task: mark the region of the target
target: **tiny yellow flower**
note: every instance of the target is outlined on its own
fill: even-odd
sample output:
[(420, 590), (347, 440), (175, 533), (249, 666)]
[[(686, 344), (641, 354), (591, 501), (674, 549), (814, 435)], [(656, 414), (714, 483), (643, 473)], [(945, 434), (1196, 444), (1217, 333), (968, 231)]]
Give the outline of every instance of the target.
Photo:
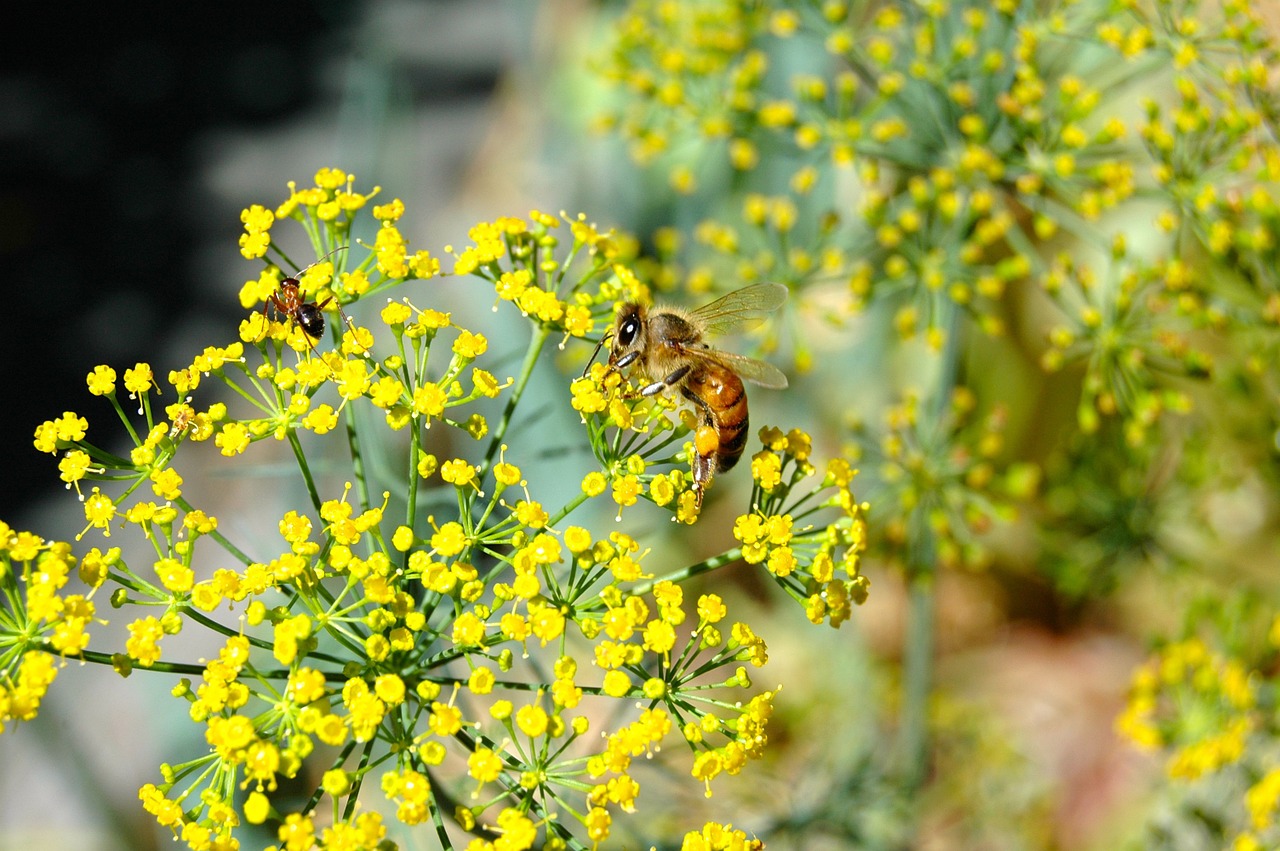
[(453, 345), (453, 352), (463, 358), (473, 359), (483, 354), (487, 349), (488, 343), (484, 336), (463, 330)]
[(113, 501), (96, 486), (90, 495), (85, 499), (84, 508), (86, 518), (91, 526), (102, 529), (105, 536), (110, 536), (109, 524), (116, 514), (116, 507)]
[(73, 442), (81, 440), (85, 437), (88, 424), (87, 420), (71, 412), (65, 412), (60, 419), (53, 421), (56, 437), (58, 441)]
[(133, 367), (125, 371), (124, 380), (126, 389), (134, 396), (148, 391), (155, 386), (154, 373), (148, 364), (140, 362)]
[(462, 459), (454, 459), (444, 463), (441, 468), (441, 476), (447, 482), (462, 487), (475, 482), (476, 468), (469, 463)]
[(88, 374), (87, 379), (88, 390), (92, 395), (99, 396), (112, 395), (115, 391), (116, 371), (109, 366), (105, 365), (98, 365)]
[[(564, 532), (564, 543), (571, 553), (578, 555), (590, 549), (592, 545), (592, 538), (590, 533), (587, 529), (576, 526), (570, 526)], [(1280, 636), (1280, 627), (1276, 632)]]
[(532, 738), (544, 735), (547, 731), (549, 720), (547, 713), (538, 705), (526, 705), (517, 711), (515, 717), (516, 723), (520, 730)]
[(251, 435), (248, 429), (244, 424), (237, 422), (228, 422), (222, 426), (215, 438), (215, 445), (219, 447), (222, 455), (230, 457), (243, 453), (250, 443)]
[(536, 529), (540, 529), (545, 526), (549, 519), (549, 515), (543, 508), (540, 503), (523, 500), (519, 500), (513, 512), (519, 522), (525, 526)]
[(59, 462), (58, 466), (60, 473), (60, 478), (69, 485), (78, 483), (90, 470), (91, 459), (88, 454), (80, 450), (71, 450)]
[(324, 435), (338, 426), (338, 414), (329, 404), (322, 404), (304, 417), (301, 422), (304, 427), (318, 435)]
[(502, 761), (491, 749), (481, 746), (468, 757), (468, 774), (482, 784), (496, 780), (500, 776), (503, 766)]
[(405, 389), (403, 383), (393, 376), (386, 375), (372, 383), (368, 389), (369, 397), (375, 406), (385, 410), (399, 404), (404, 397)]
[(473, 385), (477, 394), (490, 398), (496, 397), (504, 385), (499, 385), (496, 378), (492, 374), (485, 370), (473, 367), (472, 374)]
[(439, 417), (444, 411), (448, 398), (446, 393), (438, 384), (431, 382), (426, 382), (414, 389), (413, 398), (413, 409), (416, 413), (430, 417)]
[(493, 474), (496, 481), (501, 485), (505, 487), (513, 486), (517, 484), (521, 481), (521, 472), (519, 468), (506, 462), (500, 462), (493, 468)]
[(478, 667), (472, 671), (468, 679), (468, 687), (473, 693), (482, 695), (490, 693), (495, 685), (496, 679), (492, 670), (485, 667)]
[(417, 474), (424, 479), (428, 479), (435, 473), (438, 468), (438, 460), (434, 455), (427, 453), (422, 453), (416, 466)]
[(631, 680), (625, 672), (615, 669), (609, 671), (605, 674), (602, 686), (604, 693), (612, 697), (619, 698), (623, 697), (630, 691), (631, 685)]
[(395, 549), (400, 552), (406, 552), (414, 546), (415, 538), (412, 528), (402, 525), (397, 527), (392, 536), (392, 544)]
[(629, 474), (615, 479), (612, 488), (614, 501), (621, 507), (627, 507), (635, 504), (640, 494), (643, 490), (643, 486), (636, 475)]
[(451, 521), (444, 524), (431, 538), (431, 544), (436, 553), (447, 557), (457, 555), (467, 546), (467, 538), (463, 527), (457, 522)]

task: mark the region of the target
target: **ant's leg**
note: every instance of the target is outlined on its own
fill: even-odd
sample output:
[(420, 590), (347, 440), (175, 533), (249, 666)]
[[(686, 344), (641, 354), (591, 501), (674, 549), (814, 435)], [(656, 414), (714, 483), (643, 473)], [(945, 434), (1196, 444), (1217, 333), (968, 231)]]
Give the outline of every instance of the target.
[(343, 323), (351, 333), (353, 349), (358, 348), (360, 354), (369, 354), (369, 349), (365, 348), (360, 342), (357, 336), (357, 327), (354, 322), (342, 309), (340, 304), (338, 308)]

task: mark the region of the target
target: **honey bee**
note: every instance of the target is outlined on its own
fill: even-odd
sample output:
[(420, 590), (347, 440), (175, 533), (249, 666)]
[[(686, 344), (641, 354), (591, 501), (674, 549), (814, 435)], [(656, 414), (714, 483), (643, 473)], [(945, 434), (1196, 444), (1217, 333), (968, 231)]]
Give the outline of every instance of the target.
[(739, 462), (748, 438), (748, 405), (743, 379), (767, 388), (782, 389), (789, 385), (783, 372), (766, 362), (712, 348), (704, 339), (704, 335), (722, 333), (759, 320), (785, 302), (789, 289), (778, 283), (759, 283), (735, 291), (692, 311), (666, 306), (649, 309), (632, 301), (620, 308), (611, 337), (608, 370), (623, 370), (634, 366), (650, 383), (639, 389), (640, 396), (650, 396), (675, 390), (694, 407), (699, 424), (693, 441), (696, 453), (692, 466), (694, 499), (699, 507), (715, 472), (727, 472)]

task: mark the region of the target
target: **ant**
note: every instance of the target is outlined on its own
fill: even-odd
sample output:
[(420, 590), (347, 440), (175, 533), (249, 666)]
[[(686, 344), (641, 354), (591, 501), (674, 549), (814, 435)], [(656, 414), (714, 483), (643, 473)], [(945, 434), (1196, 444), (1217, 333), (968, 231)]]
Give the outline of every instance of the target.
[(318, 303), (305, 301), (300, 289), (299, 277), (311, 268), (338, 251), (345, 250), (348, 246), (339, 246), (299, 272), (297, 277), (286, 277), (279, 285), (277, 292), (270, 295), (266, 301), (278, 316), (283, 315), (299, 325), (307, 337), (313, 351), (315, 347), (315, 341), (322, 337), (325, 329), (325, 320), (322, 312), (324, 307), (336, 298), (332, 295)]

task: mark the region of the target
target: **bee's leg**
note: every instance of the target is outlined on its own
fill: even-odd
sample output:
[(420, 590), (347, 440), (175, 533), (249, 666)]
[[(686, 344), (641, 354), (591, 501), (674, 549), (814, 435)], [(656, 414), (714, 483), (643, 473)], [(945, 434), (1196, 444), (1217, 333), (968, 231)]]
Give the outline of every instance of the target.
[(693, 485), (692, 489), (695, 494), (695, 503), (697, 507), (701, 507), (704, 495), (711, 482), (715, 465), (715, 455), (705, 455), (698, 453), (695, 457), (692, 466)]
[(677, 384), (688, 374), (692, 367), (691, 365), (687, 364), (675, 370), (663, 379), (652, 383), (642, 388), (639, 392), (641, 396), (651, 396), (661, 392)]
[(697, 506), (700, 507), (705, 492), (719, 463), (720, 433), (708, 418), (695, 432), (694, 437), (695, 457), (692, 464), (693, 486)]
[[(610, 362), (614, 368), (619, 370), (624, 369), (636, 361), (640, 356), (640, 350), (635, 350), (623, 355), (615, 360), (611, 357)], [(600, 344), (603, 345), (603, 338)]]

